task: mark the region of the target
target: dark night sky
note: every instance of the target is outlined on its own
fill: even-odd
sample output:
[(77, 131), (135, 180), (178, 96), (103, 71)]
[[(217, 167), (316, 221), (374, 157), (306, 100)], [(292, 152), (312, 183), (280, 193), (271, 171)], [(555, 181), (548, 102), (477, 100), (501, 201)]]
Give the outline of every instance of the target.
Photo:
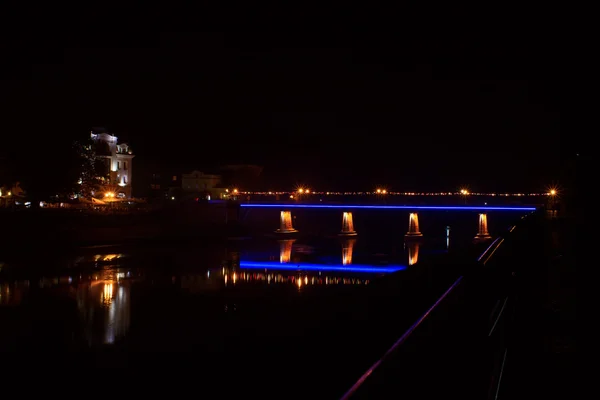
[(108, 13), (104, 19), (92, 13), (72, 26), (44, 17), (43, 11), (28, 19), (27, 27), (10, 31), (3, 44), (5, 59), (1, 99), (9, 141), (31, 145), (30, 132), (35, 132), (37, 146), (47, 148), (88, 133), (92, 126), (104, 126), (131, 144), (136, 153), (138, 169), (155, 161), (192, 168), (228, 163), (254, 163), (265, 166), (264, 176), (283, 189), (302, 182), (316, 188), (367, 189), (382, 183), (394, 189), (453, 189), (465, 183), (474, 190), (541, 190), (555, 179), (562, 159), (570, 157), (574, 145), (564, 139), (571, 134), (564, 108), (567, 91), (562, 64), (566, 40), (557, 32), (527, 20), (496, 23), (483, 19), (477, 26), (431, 21), (418, 25), (409, 15), (379, 21), (351, 19), (342, 27), (332, 26), (326, 31), (304, 21), (299, 13), (287, 29), (268, 29), (259, 21), (276, 20), (267, 14), (242, 24), (243, 10), (217, 29), (198, 18), (193, 28), (206, 28), (207, 32), (170, 33), (178, 26), (158, 12), (143, 10), (130, 20), (124, 12), (118, 21)]

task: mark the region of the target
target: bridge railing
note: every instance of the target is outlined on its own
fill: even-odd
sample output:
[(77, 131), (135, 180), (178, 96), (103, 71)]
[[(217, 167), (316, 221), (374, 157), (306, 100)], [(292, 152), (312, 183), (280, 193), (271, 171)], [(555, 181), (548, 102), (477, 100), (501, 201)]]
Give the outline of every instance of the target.
[(359, 377), (341, 399), (374, 399), (402, 395), (418, 398), (432, 398), (440, 396), (456, 395), (462, 398), (495, 398), (498, 389), (506, 354), (507, 330), (514, 306), (513, 272), (526, 260), (520, 260), (531, 224), (535, 223), (535, 213), (524, 217), (521, 221), (491, 243), (474, 264), (445, 291), (440, 297), (390, 348), (381, 358)]

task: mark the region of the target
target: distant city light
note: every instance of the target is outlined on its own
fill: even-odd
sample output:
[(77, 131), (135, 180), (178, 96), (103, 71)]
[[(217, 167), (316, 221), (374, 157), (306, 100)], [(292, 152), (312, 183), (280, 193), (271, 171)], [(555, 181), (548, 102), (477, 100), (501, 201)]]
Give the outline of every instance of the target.
[(555, 189), (551, 189), (550, 191), (550, 195), (554, 196), (555, 194), (556, 196), (557, 192)]
[[(526, 197), (549, 196), (551, 187), (543, 192), (517, 193), (501, 192), (471, 192), (466, 189), (461, 189), (455, 192), (406, 192), (392, 191), (380, 188), (369, 191), (343, 191), (339, 192), (331, 191), (321, 192), (304, 188), (299, 189), (297, 188), (291, 191), (257, 191), (239, 192), (244, 194), (260, 196), (273, 195), (301, 195), (309, 193), (313, 195), (348, 196), (368, 196), (373, 194), (393, 196), (459, 196), (464, 197), (468, 196), (515, 197)], [(557, 197), (561, 193), (557, 187), (556, 192)], [(231, 192), (231, 189), (226, 189), (225, 192)]]

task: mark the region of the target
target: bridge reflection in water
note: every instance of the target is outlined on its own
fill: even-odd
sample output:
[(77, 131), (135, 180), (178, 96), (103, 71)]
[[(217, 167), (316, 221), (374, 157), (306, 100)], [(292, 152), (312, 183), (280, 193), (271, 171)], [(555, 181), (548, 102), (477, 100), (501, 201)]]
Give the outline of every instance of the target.
[(411, 266), (417, 264), (419, 255), (419, 251), (420, 243), (418, 242), (413, 242), (415, 241), (406, 243), (407, 250), (408, 254), (408, 265)]
[(405, 269), (406, 265), (394, 265), (386, 264), (382, 265), (356, 264), (353, 263), (353, 250), (356, 243), (356, 239), (352, 237), (343, 237), (341, 240), (342, 253), (341, 264), (324, 264), (299, 261), (300, 260), (292, 261), (292, 248), (297, 239), (290, 239), (278, 240), (280, 247), (280, 251), (279, 262), (269, 261), (255, 261), (243, 260), (239, 262), (239, 269), (245, 269), (281, 270), (294, 271), (336, 272), (372, 273), (375, 274), (396, 272)]
[(345, 265), (350, 265), (352, 264), (353, 252), (354, 247), (356, 243), (356, 239), (354, 238), (345, 238), (347, 239), (342, 239), (342, 264)]

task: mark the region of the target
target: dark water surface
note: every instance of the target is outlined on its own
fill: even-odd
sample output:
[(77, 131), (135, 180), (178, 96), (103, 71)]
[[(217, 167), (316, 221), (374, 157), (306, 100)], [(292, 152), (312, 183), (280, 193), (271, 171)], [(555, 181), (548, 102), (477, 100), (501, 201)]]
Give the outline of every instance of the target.
[[(16, 362), (28, 362), (49, 352), (77, 352), (77, 366), (100, 366), (165, 371), (184, 367), (203, 371), (194, 380), (205, 388), (220, 387), (234, 372), (238, 382), (245, 381), (243, 394), (263, 396), (337, 398), (452, 284), (480, 250), (471, 243), (477, 228), (477, 215), (444, 213), (422, 223), (423, 240), (405, 243), (407, 215), (364, 214), (355, 223), (359, 236), (347, 239), (336, 237), (333, 222), (341, 223), (337, 214), (303, 215), (300, 234), (292, 239), (279, 240), (262, 233), (249, 240), (82, 248), (72, 254), (48, 257), (43, 254), (28, 255), (27, 262), (0, 263), (0, 350), (12, 353)], [(350, 268), (358, 264), (381, 268), (401, 266), (395, 273), (329, 270), (331, 266)], [(491, 234), (505, 228), (519, 216), (512, 213), (489, 218)], [(310, 270), (281, 269), (276, 266), (281, 261), (295, 265), (318, 265), (323, 267)], [(246, 216), (247, 224), (253, 217), (277, 226), (276, 214)], [(245, 262), (268, 261), (274, 268), (246, 269)], [(237, 390), (236, 385), (226, 385), (225, 390)], [(282, 394), (281, 388), (292, 391)]]

